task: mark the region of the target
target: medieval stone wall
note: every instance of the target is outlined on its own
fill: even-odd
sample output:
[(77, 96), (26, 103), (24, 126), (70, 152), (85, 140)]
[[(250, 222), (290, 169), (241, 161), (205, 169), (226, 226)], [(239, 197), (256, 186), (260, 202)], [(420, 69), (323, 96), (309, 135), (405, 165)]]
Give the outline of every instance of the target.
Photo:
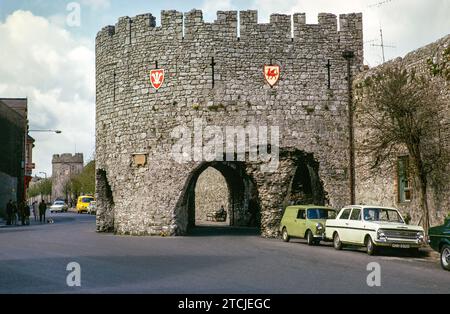
[[(188, 231), (192, 207), (191, 194), (200, 173), (210, 165), (220, 171), (227, 181), (242, 188), (231, 191), (232, 224), (245, 225), (250, 218), (249, 208), (259, 207), (258, 223), (264, 236), (276, 236), (282, 207), (289, 192), (293, 177), (303, 154), (316, 162), (318, 177), (326, 195), (324, 201), (338, 208), (349, 202), (348, 177), (347, 62), (341, 54), (347, 49), (355, 52), (351, 70), (354, 75), (363, 67), (362, 14), (343, 14), (338, 19), (332, 14), (320, 14), (318, 25), (306, 25), (304, 14), (285, 15), (273, 14), (268, 24), (257, 24), (257, 11), (242, 11), (238, 22), (238, 13), (219, 11), (215, 23), (204, 23), (201, 11), (193, 10), (185, 14), (174, 11), (162, 11), (161, 26), (156, 26), (155, 19), (151, 14), (120, 18), (116, 26), (107, 26), (98, 33), (96, 41), (96, 151), (97, 185), (103, 188), (97, 193), (98, 209), (97, 227), (99, 231), (113, 231), (119, 234), (145, 235), (184, 234)], [(278, 126), (280, 130), (280, 150), (283, 158), (274, 173), (261, 173), (258, 163), (247, 162), (235, 163), (176, 162), (171, 154), (174, 142), (171, 133), (175, 127), (184, 125), (193, 130), (196, 118), (211, 126)], [(263, 66), (271, 63), (281, 65), (281, 80), (272, 88), (264, 81)], [(149, 72), (157, 66), (167, 71), (165, 82), (157, 92), (149, 83)], [(136, 164), (133, 158), (137, 153), (146, 157), (144, 164)], [(326, 65), (330, 59), (330, 89)], [(213, 88), (211, 57), (215, 62)]]
[[(411, 222), (417, 224), (421, 221), (422, 214), (419, 209), (418, 198), (413, 192), (411, 201), (400, 203), (398, 199), (397, 172), (397, 157), (407, 155), (407, 149), (393, 153), (390, 162), (379, 169), (371, 171), (367, 165), (367, 157), (360, 153), (356, 153), (356, 198), (358, 203), (387, 205), (400, 208), (404, 215), (409, 214), (412, 218)], [(398, 58), (360, 74), (354, 82), (355, 88), (363, 83), (366, 78), (386, 68), (402, 66), (410, 70), (414, 69), (418, 75), (423, 75), (432, 81), (432, 85), (438, 92), (443, 101), (442, 114), (448, 126), (450, 114), (450, 83), (442, 77), (433, 75), (427, 60), (438, 62), (442, 61), (444, 51), (450, 44), (450, 34), (442, 39), (409, 53), (403, 58)], [(444, 218), (450, 213), (450, 183), (448, 179), (438, 183), (429, 178), (430, 186), (429, 197), (430, 215), (431, 225), (442, 223)], [(368, 131), (365, 125), (365, 119), (371, 118), (363, 114), (355, 118), (355, 132), (356, 148), (360, 147)], [(443, 135), (443, 150), (450, 151), (450, 129), (446, 128)], [(364, 103), (366, 99), (363, 95), (356, 101), (356, 105)], [(450, 164), (448, 164), (446, 173), (450, 173)]]

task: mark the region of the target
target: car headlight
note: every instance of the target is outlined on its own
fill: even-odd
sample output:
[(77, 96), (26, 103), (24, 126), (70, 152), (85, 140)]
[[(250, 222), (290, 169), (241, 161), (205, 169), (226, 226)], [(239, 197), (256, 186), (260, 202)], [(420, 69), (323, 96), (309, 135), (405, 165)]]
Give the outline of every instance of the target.
[(417, 240), (422, 241), (424, 240), (424, 232), (420, 231), (419, 232), (418, 231), (416, 235), (417, 239)]
[(385, 234), (384, 230), (378, 230), (377, 233), (377, 238), (380, 240), (385, 240), (383, 241), (387, 240), (387, 238)]
[(319, 223), (317, 223), (316, 226), (316, 233), (322, 233), (324, 229), (324, 228), (323, 224)]

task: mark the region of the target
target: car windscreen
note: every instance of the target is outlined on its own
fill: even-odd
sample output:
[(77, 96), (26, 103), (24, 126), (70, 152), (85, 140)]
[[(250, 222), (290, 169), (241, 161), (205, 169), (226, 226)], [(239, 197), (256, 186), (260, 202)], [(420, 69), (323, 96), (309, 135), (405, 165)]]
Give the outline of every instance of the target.
[(56, 201), (55, 203), (54, 201), (54, 205), (64, 205), (64, 202), (60, 201)]
[(395, 222), (404, 223), (404, 222), (397, 210), (392, 209), (380, 208), (365, 208), (364, 211), (364, 220), (369, 221), (376, 221), (391, 222)]
[(85, 203), (89, 203), (95, 199), (91, 198), (82, 198), (81, 202)]
[(307, 218), (310, 219), (333, 219), (336, 217), (336, 213), (334, 210), (319, 208), (311, 208), (307, 210)]

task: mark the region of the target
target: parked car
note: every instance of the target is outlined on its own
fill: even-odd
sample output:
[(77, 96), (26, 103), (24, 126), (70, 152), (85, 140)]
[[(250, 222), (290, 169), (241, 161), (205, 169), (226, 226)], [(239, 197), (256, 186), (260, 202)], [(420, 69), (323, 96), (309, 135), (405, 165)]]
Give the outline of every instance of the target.
[(450, 272), (450, 216), (445, 219), (444, 225), (433, 227), (429, 229), (429, 243), (432, 248), (440, 253), (440, 257), (441, 263), (442, 268)]
[(68, 210), (68, 206), (65, 202), (60, 200), (56, 200), (50, 207), (50, 211), (51, 213), (58, 212), (67, 212)]
[(96, 213), (96, 201), (91, 201), (87, 208), (87, 213), (93, 215), (97, 214)]
[(409, 249), (413, 253), (418, 253), (419, 248), (425, 245), (424, 231), (422, 227), (418, 226), (407, 225), (398, 210), (394, 208), (375, 206), (352, 205), (343, 208), (338, 215), (336, 219), (327, 220), (325, 226), (326, 234), (326, 238), (333, 241), (335, 249), (340, 250), (345, 245), (365, 246), (369, 255), (375, 254), (380, 247), (389, 247), (401, 249)]
[(291, 206), (287, 207), (283, 215), (280, 226), (280, 233), (281, 231), (283, 241), (288, 242), (291, 237), (300, 238), (306, 238), (308, 245), (319, 244), (321, 240), (324, 240), (325, 223), (326, 219), (335, 218), (336, 212), (334, 209), (326, 207), (313, 205), (300, 205), (296, 206)]
[(81, 213), (86, 212), (88, 211), (88, 207), (91, 202), (95, 200), (93, 196), (87, 195), (83, 195), (85, 196), (80, 196), (77, 201), (76, 210), (77, 208), (77, 213)]

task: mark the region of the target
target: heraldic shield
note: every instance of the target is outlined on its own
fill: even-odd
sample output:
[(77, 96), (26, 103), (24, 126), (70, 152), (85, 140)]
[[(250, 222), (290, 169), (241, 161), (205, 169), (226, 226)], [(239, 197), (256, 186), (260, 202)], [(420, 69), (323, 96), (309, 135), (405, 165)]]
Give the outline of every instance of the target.
[(153, 87), (157, 90), (163, 85), (165, 77), (165, 71), (162, 69), (154, 69), (156, 70), (151, 70), (150, 75), (150, 80)]
[(276, 65), (265, 65), (264, 68), (264, 73), (265, 79), (270, 86), (273, 87), (278, 81), (280, 77), (280, 66)]

